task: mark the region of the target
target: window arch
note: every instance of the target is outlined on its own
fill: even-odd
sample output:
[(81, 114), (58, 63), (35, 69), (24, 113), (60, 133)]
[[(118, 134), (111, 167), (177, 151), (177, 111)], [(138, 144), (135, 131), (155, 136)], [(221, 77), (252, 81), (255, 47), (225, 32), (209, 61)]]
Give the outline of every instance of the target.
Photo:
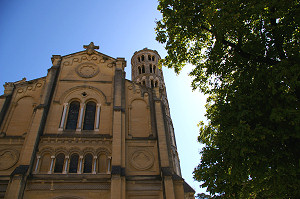
[(151, 55), (148, 55), (148, 60), (151, 61)]
[(156, 66), (154, 64), (153, 68), (153, 72), (154, 74), (156, 70)]
[(60, 153), (56, 156), (55, 161), (54, 173), (62, 173), (64, 164), (65, 155), (62, 153)]
[(43, 154), (41, 163), (39, 172), (42, 173), (47, 173), (49, 170), (51, 162), (51, 157), (50, 153), (47, 153)]
[(141, 73), (141, 67), (139, 65), (138, 69), (140, 75)]
[(150, 73), (154, 72), (153, 71), (152, 64), (149, 65)]
[(154, 55), (153, 57), (152, 55), (152, 61), (156, 60), (155, 59)]
[(92, 172), (93, 156), (93, 155), (89, 153), (85, 155), (84, 158), (84, 164), (83, 173), (90, 173)]
[(154, 82), (155, 81), (151, 80), (151, 88), (154, 88)]
[(142, 65), (142, 73), (145, 73), (145, 67), (146, 66)]
[(75, 153), (76, 154), (73, 154), (71, 155), (69, 169), (69, 173), (77, 173), (78, 167), (78, 165), (79, 155)]
[(66, 125), (66, 129), (73, 130), (75, 130), (77, 126), (78, 116), (80, 107), (80, 103), (78, 101), (74, 101), (70, 103), (70, 107), (69, 108), (67, 121)]
[(106, 173), (107, 171), (107, 156), (104, 154), (100, 154), (98, 160), (99, 160), (98, 163), (98, 172), (101, 173)]
[(91, 101), (87, 103), (86, 106), (84, 120), (83, 130), (94, 130), (95, 117), (96, 107), (96, 103), (92, 101)]
[(142, 61), (144, 61), (144, 55), (142, 55), (141, 58)]

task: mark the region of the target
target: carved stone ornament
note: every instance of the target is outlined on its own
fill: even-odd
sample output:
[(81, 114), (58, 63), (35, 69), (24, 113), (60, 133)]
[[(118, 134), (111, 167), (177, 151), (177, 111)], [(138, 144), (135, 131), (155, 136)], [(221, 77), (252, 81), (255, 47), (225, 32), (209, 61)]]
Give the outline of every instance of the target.
[(86, 50), (87, 54), (90, 55), (94, 53), (95, 51), (95, 49), (99, 49), (99, 46), (95, 46), (93, 42), (92, 41), (89, 45), (85, 45), (83, 46)]
[(154, 158), (152, 154), (145, 150), (136, 150), (132, 155), (130, 161), (131, 165), (138, 170), (146, 170), (152, 167), (154, 163)]
[(18, 152), (12, 149), (2, 149), (4, 150), (0, 150), (0, 171), (3, 170), (9, 169), (10, 168), (16, 164), (18, 160), (19, 156)]
[(85, 62), (85, 63), (80, 64), (76, 69), (77, 74), (81, 77), (86, 78), (91, 78), (95, 76), (99, 73), (99, 67), (98, 67), (93, 63), (89, 62)]

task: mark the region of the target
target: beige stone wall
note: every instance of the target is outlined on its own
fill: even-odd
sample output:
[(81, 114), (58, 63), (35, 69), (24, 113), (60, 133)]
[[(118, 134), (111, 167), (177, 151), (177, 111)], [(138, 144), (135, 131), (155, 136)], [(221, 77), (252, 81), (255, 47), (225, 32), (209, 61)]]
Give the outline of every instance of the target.
[(68, 190), (26, 190), (23, 199), (88, 199), (99, 199), (97, 198), (106, 199), (110, 199), (110, 191), (108, 190), (74, 190), (70, 189)]
[[(99, 129), (95, 134), (111, 134), (112, 128), (112, 107), (113, 85), (114, 70), (115, 64), (115, 59), (99, 54), (87, 55), (83, 52), (78, 54), (62, 57), (60, 73), (59, 75), (55, 92), (49, 113), (45, 131), (45, 134), (61, 134), (62, 132), (58, 130), (60, 126), (64, 109), (64, 104), (69, 103), (75, 100), (80, 102), (82, 107), (89, 101), (93, 101), (101, 107)], [(68, 116), (68, 111), (67, 110), (65, 120)], [(65, 122), (62, 130), (64, 130), (66, 123)]]
[(5, 102), (5, 98), (3, 97), (1, 98), (0, 99), (0, 113), (2, 109)]
[(2, 138), (1, 140), (0, 138), (0, 176), (10, 175), (17, 166), (20, 158), (20, 153), (22, 146), (24, 142), (24, 138), (19, 138), (15, 139), (9, 138), (11, 139), (6, 139)]
[(26, 136), (30, 127), (33, 117), (35, 107), (40, 104), (41, 99), (40, 98), (44, 88), (45, 78), (41, 78), (27, 82), (26, 81), (19, 83), (15, 83), (15, 88), (10, 105), (7, 112), (1, 127), (0, 131), (6, 133), (6, 136)]

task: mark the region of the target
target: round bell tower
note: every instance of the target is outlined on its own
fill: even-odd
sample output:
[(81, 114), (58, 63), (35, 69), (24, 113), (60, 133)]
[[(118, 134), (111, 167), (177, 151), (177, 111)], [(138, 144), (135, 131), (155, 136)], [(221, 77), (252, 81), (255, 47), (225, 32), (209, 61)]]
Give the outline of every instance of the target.
[(131, 59), (132, 71), (132, 81), (144, 85), (149, 88), (154, 88), (156, 87), (163, 88), (165, 87), (163, 75), (162, 70), (158, 68), (158, 62), (161, 58), (157, 51), (146, 48), (143, 48), (145, 49), (135, 52)]

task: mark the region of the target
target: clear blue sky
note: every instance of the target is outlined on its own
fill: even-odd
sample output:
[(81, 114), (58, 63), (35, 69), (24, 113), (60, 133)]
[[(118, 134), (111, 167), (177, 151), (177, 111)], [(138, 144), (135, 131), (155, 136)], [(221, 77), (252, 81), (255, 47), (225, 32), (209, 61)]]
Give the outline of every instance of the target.
[[(131, 80), (131, 66), (130, 61), (133, 53), (146, 47), (158, 51), (162, 58), (167, 55), (162, 45), (155, 40), (155, 21), (162, 17), (157, 10), (157, 2), (152, 0), (117, 0), (111, 1), (87, 0), (83, 1), (67, 0), (0, 0), (0, 84), (2, 85), (6, 82), (15, 82), (25, 77), (29, 80), (47, 75), (47, 69), (51, 67), (51, 55), (66, 55), (83, 50), (82, 46), (92, 41), (100, 47), (99, 51), (112, 57), (124, 57), (127, 61), (126, 78)], [(190, 86), (191, 78), (186, 75), (191, 67), (184, 69), (178, 77), (171, 69), (163, 68), (169, 103), (175, 131), (183, 178), (198, 192), (203, 192), (199, 187), (200, 182), (195, 182), (192, 177), (193, 170), (200, 161), (199, 152), (202, 146), (197, 142), (198, 130), (197, 123), (201, 120), (205, 120), (204, 116), (205, 110), (205, 97), (197, 91), (193, 92)], [(0, 95), (4, 94), (1, 86)]]

